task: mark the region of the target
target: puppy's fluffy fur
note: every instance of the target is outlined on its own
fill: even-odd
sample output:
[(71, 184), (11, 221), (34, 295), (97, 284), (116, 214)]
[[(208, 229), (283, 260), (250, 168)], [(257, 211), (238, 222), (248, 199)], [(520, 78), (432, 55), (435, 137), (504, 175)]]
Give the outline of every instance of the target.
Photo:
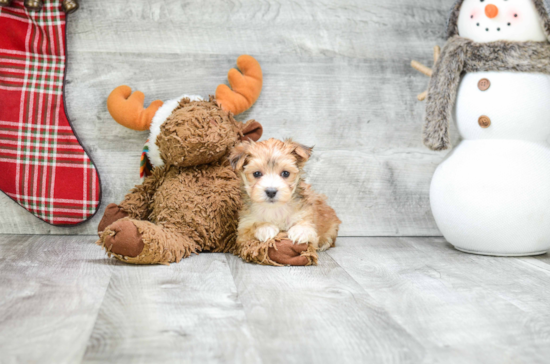
[(245, 142), (235, 148), (229, 158), (233, 168), (242, 176), (243, 202), (238, 229), (238, 240), (248, 241), (254, 238), (263, 242), (273, 239), (281, 232), (287, 232), (287, 237), (296, 244), (310, 243), (315, 249), (323, 251), (334, 246), (340, 222), (335, 212), (326, 202), (326, 197), (313, 191), (309, 185), (303, 181), (303, 167), (311, 155), (313, 149), (294, 142), (289, 139), (284, 141), (271, 139), (261, 142)]

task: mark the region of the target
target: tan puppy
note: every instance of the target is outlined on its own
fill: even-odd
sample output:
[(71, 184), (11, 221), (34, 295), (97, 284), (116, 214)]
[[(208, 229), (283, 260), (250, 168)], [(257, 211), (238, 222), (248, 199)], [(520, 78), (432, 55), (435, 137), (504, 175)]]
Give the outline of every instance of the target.
[(289, 239), (296, 244), (310, 243), (314, 248), (323, 251), (334, 246), (340, 222), (335, 212), (326, 202), (326, 197), (313, 191), (309, 185), (303, 181), (303, 168), (311, 154), (312, 148), (296, 143), (289, 139), (284, 141), (271, 139), (261, 142), (244, 142), (235, 148), (229, 158), (234, 169), (241, 175), (243, 182), (243, 207), (240, 213), (237, 241), (248, 241), (255, 238), (263, 243), (274, 238), (281, 232), (286, 232)]

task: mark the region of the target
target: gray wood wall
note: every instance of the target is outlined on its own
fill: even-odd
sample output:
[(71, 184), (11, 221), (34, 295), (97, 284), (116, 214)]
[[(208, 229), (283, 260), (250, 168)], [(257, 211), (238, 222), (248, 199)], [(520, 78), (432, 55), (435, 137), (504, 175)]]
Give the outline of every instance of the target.
[[(415, 99), (427, 86), (428, 78), (410, 69), (409, 62), (413, 58), (430, 65), (434, 44), (442, 45), (447, 12), (453, 0), (314, 0), (210, 0), (206, 1), (136, 0), (117, 0), (101, 1), (81, 0), (82, 8), (68, 20), (68, 70), (66, 96), (69, 115), (77, 132), (99, 168), (103, 185), (103, 207), (110, 202), (118, 202), (133, 185), (139, 182), (139, 160), (146, 133), (127, 130), (113, 121), (106, 110), (105, 102), (110, 90), (125, 83), (146, 93), (146, 101), (172, 98), (184, 93), (206, 95), (214, 93), (216, 86), (226, 81), (226, 74), (240, 54), (250, 54), (258, 59), (264, 70), (264, 86), (262, 94), (253, 108), (239, 117), (243, 120), (253, 118), (263, 123), (265, 137), (291, 137), (305, 144), (315, 145), (314, 157), (309, 164), (309, 179), (316, 189), (325, 193), (343, 221), (341, 236), (440, 236), (429, 208), (429, 183), (434, 170), (447, 154), (428, 151), (422, 144), (420, 135), (424, 104)], [(94, 234), (103, 210), (87, 223), (75, 228), (56, 228), (40, 221), (0, 193), (0, 233), (51, 234)]]

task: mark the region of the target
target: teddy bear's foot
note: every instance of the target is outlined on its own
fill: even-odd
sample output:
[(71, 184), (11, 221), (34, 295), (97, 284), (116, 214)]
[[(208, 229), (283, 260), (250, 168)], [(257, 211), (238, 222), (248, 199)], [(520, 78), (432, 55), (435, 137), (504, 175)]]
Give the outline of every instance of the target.
[(274, 246), (270, 247), (268, 251), (268, 255), (271, 260), (275, 262), (283, 265), (300, 266), (305, 266), (311, 264), (310, 260), (307, 255), (301, 255), (308, 250), (308, 244), (295, 244), (289, 239), (283, 239), (276, 242)]
[(239, 255), (245, 261), (264, 265), (281, 266), (302, 266), (317, 265), (318, 260), (316, 247), (312, 244), (297, 244), (289, 239), (286, 232), (281, 232), (275, 238), (265, 242), (261, 242), (255, 238), (250, 236), (242, 236), (237, 239), (236, 246), (235, 255)]
[(161, 264), (168, 265), (188, 257), (192, 254), (198, 254), (202, 249), (202, 247), (186, 235), (178, 231), (162, 226), (156, 225), (149, 221), (137, 220), (128, 218), (124, 218), (115, 222), (111, 225), (107, 227), (100, 237), (96, 244), (105, 248), (108, 254), (121, 261), (132, 264)]
[(98, 235), (100, 236), (106, 228), (115, 222), (128, 216), (128, 214), (121, 209), (117, 204), (111, 203), (106, 207), (103, 218), (101, 220), (98, 226)]
[(107, 227), (105, 232), (102, 237), (102, 244), (107, 251), (120, 256), (131, 257), (136, 257), (140, 255), (144, 248), (144, 243), (142, 238), (142, 234), (138, 231), (137, 227), (129, 220), (119, 220)]

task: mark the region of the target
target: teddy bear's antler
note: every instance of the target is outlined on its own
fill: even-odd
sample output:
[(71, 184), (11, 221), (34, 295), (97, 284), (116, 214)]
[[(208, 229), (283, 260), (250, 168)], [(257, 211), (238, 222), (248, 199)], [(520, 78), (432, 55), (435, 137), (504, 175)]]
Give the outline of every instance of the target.
[(259, 63), (252, 57), (248, 55), (242, 55), (237, 60), (237, 67), (241, 70), (242, 74), (237, 70), (233, 68), (228, 73), (228, 79), (232, 90), (226, 85), (222, 84), (217, 87), (216, 92), (216, 99), (218, 103), (224, 110), (232, 112), (235, 115), (242, 113), (251, 107), (258, 98), (262, 90), (263, 78), (262, 71)]
[[(411, 62), (411, 66), (418, 71), (429, 77), (432, 77), (433, 72), (431, 68), (427, 67), (420, 63), (414, 60), (412, 61)], [(441, 50), (439, 46), (435, 46), (434, 49), (434, 66), (438, 60), (440, 56)], [(425, 91), (417, 96), (418, 101), (423, 101), (427, 98), (428, 91)]]
[(128, 128), (139, 131), (148, 130), (155, 114), (159, 108), (163, 105), (163, 101), (157, 100), (152, 102), (148, 108), (144, 109), (144, 94), (139, 91), (135, 91), (134, 94), (129, 86), (124, 85), (116, 88), (112, 91), (107, 100), (107, 107), (109, 112), (115, 121)]

